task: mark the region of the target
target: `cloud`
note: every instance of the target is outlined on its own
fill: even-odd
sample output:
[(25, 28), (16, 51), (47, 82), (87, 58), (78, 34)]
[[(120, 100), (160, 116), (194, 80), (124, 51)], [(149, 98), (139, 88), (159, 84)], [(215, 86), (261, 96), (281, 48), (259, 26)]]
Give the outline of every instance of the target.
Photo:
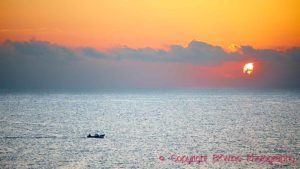
[(129, 60), (148, 61), (165, 62), (186, 63), (204, 65), (218, 64), (225, 61), (240, 60), (242, 59), (237, 53), (229, 54), (224, 51), (221, 47), (217, 46), (213, 46), (203, 42), (195, 41), (191, 41), (187, 48), (177, 45), (171, 45), (169, 51), (157, 50), (149, 48), (135, 49), (130, 48), (126, 47), (122, 48), (115, 48), (109, 51), (109, 55), (113, 58), (120, 60), (124, 60), (131, 59)]
[(0, 73), (1, 79), (0, 88), (36, 88), (50, 86), (52, 85), (59, 86), (64, 78), (68, 77), (68, 70), (70, 66), (74, 63), (79, 61), (79, 57), (76, 53), (69, 49), (64, 47), (39, 41), (19, 42), (7, 41), (0, 46)]
[(254, 47), (248, 46), (241, 46), (242, 55), (245, 57), (254, 58), (252, 59), (259, 60), (275, 60), (280, 61), (280, 60), (285, 58), (281, 57), (285, 54), (284, 53), (269, 49), (262, 49), (258, 50), (253, 48)]
[[(113, 48), (105, 52), (99, 51), (93, 48), (85, 48), (73, 49), (46, 42), (32, 40), (24, 42), (7, 41), (0, 45), (0, 89), (91, 89), (114, 88), (170, 88), (185, 87), (189, 88), (208, 87), (255, 87), (259, 88), (263, 87), (272, 88), (300, 88), (300, 82), (299, 78), (300, 68), (300, 48), (292, 48), (285, 51), (279, 51), (268, 49), (256, 49), (250, 46), (240, 46), (239, 51), (228, 53), (218, 46), (214, 46), (203, 42), (195, 41), (190, 42), (187, 47), (176, 45), (171, 45), (169, 50), (160, 50), (149, 48), (134, 49), (129, 47)], [(255, 61), (256, 71), (252, 78), (245, 77), (241, 72), (242, 65), (249, 61)]]
[(83, 55), (94, 58), (101, 59), (107, 58), (107, 55), (104, 53), (100, 52), (93, 48), (82, 48), (81, 51)]
[(300, 48), (292, 48), (285, 51), (277, 51), (269, 49), (265, 49), (261, 50), (255, 49), (249, 46), (242, 47), (243, 54), (248, 60), (252, 60), (256, 62), (259, 67), (259, 74), (255, 78), (258, 84), (265, 87), (269, 87), (286, 88), (286, 87), (293, 88), (300, 88), (300, 81), (299, 77), (300, 69)]
[[(49, 42), (36, 41), (32, 40), (28, 42), (17, 42), (7, 41), (2, 44), (0, 48), (0, 55), (2, 60), (8, 59), (14, 62), (21, 62), (21, 63), (34, 61), (35, 62), (45, 63), (50, 64), (48, 63), (53, 63), (57, 64), (69, 62), (78, 59), (76, 54), (71, 50), (67, 48), (60, 46), (52, 44), (47, 43)], [(14, 59), (16, 60), (11, 60)]]
[(176, 45), (171, 46), (171, 49), (169, 53), (172, 59), (170, 60), (177, 62), (190, 63), (204, 65), (218, 64), (225, 61), (241, 60), (241, 58), (236, 54), (229, 54), (224, 51), (221, 47), (217, 46), (213, 46), (203, 42), (195, 41), (191, 41), (193, 42), (190, 42), (187, 48), (186, 48)]

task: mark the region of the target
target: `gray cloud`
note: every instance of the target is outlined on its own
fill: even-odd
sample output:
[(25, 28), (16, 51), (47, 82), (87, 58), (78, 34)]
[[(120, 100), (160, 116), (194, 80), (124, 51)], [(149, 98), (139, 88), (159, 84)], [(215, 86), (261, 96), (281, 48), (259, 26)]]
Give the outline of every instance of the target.
[(60, 46), (52, 44), (49, 44), (48, 42), (36, 41), (32, 41), (34, 40), (27, 42), (17, 42), (7, 41), (3, 43), (0, 47), (0, 51), (1, 59), (13, 59), (13, 58), (17, 59), (12, 61), (22, 62), (26, 62), (34, 60), (35, 62), (48, 63), (66, 63), (78, 59), (76, 54), (71, 50), (67, 48)]
[(93, 48), (83, 48), (82, 50), (81, 48), (81, 53), (86, 56), (94, 58), (101, 59), (107, 58), (107, 55), (104, 53), (100, 52)]
[(283, 56), (284, 55), (286, 55), (282, 52), (279, 52), (274, 50), (268, 49), (262, 49), (258, 50), (253, 48), (254, 47), (248, 46), (243, 46), (241, 47), (242, 53), (242, 55), (245, 57), (253, 58), (257, 60), (274, 60), (281, 61), (279, 60), (284, 59)]
[(260, 68), (260, 73), (254, 78), (258, 83), (263, 85), (260, 85), (266, 87), (270, 87), (287, 88), (285, 87), (294, 88), (300, 88), (300, 80), (299, 76), (300, 72), (300, 48), (292, 48), (285, 51), (278, 51), (267, 49), (259, 50), (249, 46), (245, 47), (242, 47), (243, 55), (249, 59), (255, 60)]
[(109, 51), (110, 58), (121, 59), (126, 59), (144, 61), (157, 61), (181, 63), (188, 63), (201, 65), (205, 65), (218, 64), (224, 61), (233, 60), (240, 60), (242, 59), (237, 53), (231, 54), (226, 53), (221, 47), (217, 46), (213, 46), (203, 42), (196, 41), (192, 41), (186, 48), (178, 45), (174, 45), (170, 46), (170, 51), (157, 50), (149, 48), (135, 49), (125, 47), (123, 48), (115, 48)]
[(191, 42), (190, 42), (187, 48), (186, 48), (176, 45), (171, 46), (171, 49), (169, 53), (172, 59), (170, 60), (177, 62), (190, 63), (197, 64), (201, 64), (205, 65), (210, 64), (218, 64), (222, 62), (230, 60), (233, 61), (237, 60), (241, 60), (241, 56), (240, 58), (237, 54), (229, 54), (224, 51), (221, 47), (217, 46), (213, 46), (203, 42), (193, 41)]
[[(227, 53), (220, 47), (197, 41), (193, 41), (186, 47), (178, 45), (171, 45), (168, 51), (154, 49), (150, 48), (134, 49), (126, 47), (118, 48), (114, 48), (106, 52), (102, 52), (92, 48), (72, 49), (46, 42), (36, 41), (21, 42), (7, 41), (0, 45), (0, 89), (34, 89), (38, 88), (47, 89), (65, 89), (124, 88), (151, 88), (186, 87), (221, 86), (225, 84), (231, 86), (278, 87), (288, 88), (286, 87), (300, 88), (300, 82), (299, 78), (300, 68), (300, 48), (292, 48), (282, 52), (267, 49), (265, 50), (259, 50), (249, 46), (241, 46), (241, 53)], [(251, 83), (244, 79), (229, 79), (222, 77), (213, 77), (216, 75), (203, 68), (209, 66), (218, 70), (218, 66), (229, 61), (234, 62), (245, 62), (250, 60), (255, 60), (260, 70), (253, 78), (254, 79)]]

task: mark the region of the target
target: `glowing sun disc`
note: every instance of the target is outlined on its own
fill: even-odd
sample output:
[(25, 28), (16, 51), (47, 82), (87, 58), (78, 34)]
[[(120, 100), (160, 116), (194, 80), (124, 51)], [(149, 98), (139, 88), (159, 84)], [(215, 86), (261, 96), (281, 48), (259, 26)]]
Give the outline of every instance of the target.
[(243, 73), (249, 74), (249, 75), (253, 73), (254, 65), (253, 63), (248, 63), (244, 65), (243, 69)]

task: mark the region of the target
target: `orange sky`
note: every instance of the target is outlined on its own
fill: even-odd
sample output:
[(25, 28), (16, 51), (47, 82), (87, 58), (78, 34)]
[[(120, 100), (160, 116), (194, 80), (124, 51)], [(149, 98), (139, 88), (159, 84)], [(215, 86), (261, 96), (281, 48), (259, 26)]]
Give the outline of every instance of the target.
[(145, 47), (160, 48), (166, 48), (167, 45), (174, 44), (179, 44), (186, 45), (192, 40), (197, 40), (216, 45), (220, 45), (225, 48), (232, 43), (243, 45), (251, 45), (257, 48), (285, 48), (293, 46), (300, 46), (300, 0), (251, 0), (247, 1), (235, 0), (209, 0), (205, 1), (197, 0), (184, 0), (180, 1), (168, 0), (76, 0), (0, 0), (0, 40), (2, 43), (5, 39), (18, 40), (28, 40), (33, 38), (73, 47), (82, 47), (86, 46), (93, 47), (100, 49), (123, 45), (135, 48)]

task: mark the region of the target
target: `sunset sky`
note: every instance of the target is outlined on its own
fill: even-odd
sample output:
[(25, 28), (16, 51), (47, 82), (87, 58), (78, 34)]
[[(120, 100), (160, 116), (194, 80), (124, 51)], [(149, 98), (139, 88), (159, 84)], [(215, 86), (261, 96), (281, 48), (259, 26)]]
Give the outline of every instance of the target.
[[(239, 87), (299, 87), (300, 59), (300, 0), (251, 0), (247, 1), (227, 0), (186, 0), (182, 1), (160, 0), (75, 0), (1, 0), (0, 5), (0, 69), (1, 81), (0, 88), (66, 88), (70, 87), (79, 88), (142, 87)], [(243, 66), (249, 62), (254, 62), (254, 70), (251, 77), (243, 73)]]

